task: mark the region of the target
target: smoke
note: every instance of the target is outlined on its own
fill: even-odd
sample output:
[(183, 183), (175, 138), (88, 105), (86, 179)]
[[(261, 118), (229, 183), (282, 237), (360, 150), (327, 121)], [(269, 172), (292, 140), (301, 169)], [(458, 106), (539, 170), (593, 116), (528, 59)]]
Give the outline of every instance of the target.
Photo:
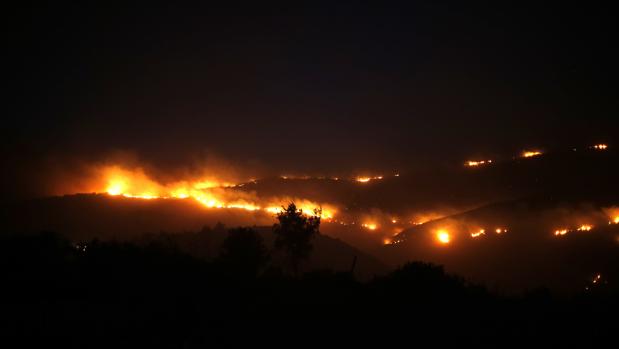
[(185, 182), (199, 182), (203, 183), (202, 189), (218, 186), (228, 186), (240, 183), (246, 182), (267, 172), (262, 166), (255, 166), (246, 168), (211, 153), (195, 157), (189, 162), (180, 166), (160, 166), (143, 160), (135, 152), (123, 150), (108, 153), (96, 159), (88, 159), (73, 157), (49, 157), (31, 170), (31, 184), (37, 187), (35, 196), (46, 196), (82, 193), (99, 193), (108, 191), (109, 181), (116, 177), (122, 177), (126, 184), (134, 193), (148, 192), (154, 195), (162, 196), (173, 187), (181, 186)]

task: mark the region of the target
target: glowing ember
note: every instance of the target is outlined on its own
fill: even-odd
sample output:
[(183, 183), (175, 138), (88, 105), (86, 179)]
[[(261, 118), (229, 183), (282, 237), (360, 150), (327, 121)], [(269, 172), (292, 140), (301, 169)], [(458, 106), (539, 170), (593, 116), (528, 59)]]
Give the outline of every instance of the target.
[(482, 160), (478, 161), (469, 161), (465, 162), (465, 166), (472, 167), (476, 167), (492, 163), (492, 160)]
[(503, 228), (496, 228), (495, 230), (496, 234), (500, 234), (508, 232), (507, 231), (507, 229)]
[(540, 151), (524, 151), (521, 155), (521, 157), (525, 158), (529, 158), (538, 156), (542, 155), (542, 152)]
[(598, 145), (594, 145), (593, 148), (597, 150), (605, 150), (609, 147), (605, 144), (596, 144)]
[(592, 282), (593, 284), (597, 284), (600, 280), (601, 278), (601, 274), (597, 274), (593, 279)]
[(555, 236), (562, 236), (567, 234), (568, 233), (568, 229), (558, 229), (560, 230), (556, 230), (554, 233)]
[(480, 229), (479, 231), (472, 233), (471, 232), (471, 237), (474, 238), (476, 238), (480, 236), (485, 235), (485, 231), (484, 229)]
[(397, 222), (397, 218), (396, 220), (395, 218), (390, 221), (394, 224), (398, 223)]
[(383, 244), (386, 245), (392, 244), (392, 240), (390, 238), (386, 238), (384, 239), (383, 240)]
[(450, 242), (451, 238), (450, 234), (446, 231), (445, 230), (441, 230), (437, 232), (436, 237), (439, 242), (443, 244), (446, 244)]

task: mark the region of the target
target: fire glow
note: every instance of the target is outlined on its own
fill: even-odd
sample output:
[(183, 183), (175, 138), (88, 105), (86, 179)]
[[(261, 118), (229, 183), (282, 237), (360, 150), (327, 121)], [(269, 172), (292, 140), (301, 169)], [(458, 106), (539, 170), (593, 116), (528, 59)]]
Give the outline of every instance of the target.
[(451, 239), (451, 237), (449, 233), (445, 230), (440, 230), (436, 233), (436, 237), (438, 241), (442, 244), (446, 244), (450, 243)]
[(470, 160), (466, 162), (465, 161), (465, 166), (470, 167), (478, 167), (484, 165), (493, 163), (492, 162), (492, 160), (484, 160), (476, 161)]
[(373, 223), (365, 223), (361, 225), (363, 226), (362, 227), (366, 228), (370, 230), (376, 230), (378, 228), (377, 224)]
[(91, 192), (106, 193), (113, 196), (121, 196), (130, 198), (150, 200), (155, 199), (193, 199), (208, 208), (217, 208), (240, 209), (251, 211), (261, 210), (273, 214), (280, 212), (283, 206), (290, 202), (294, 202), (304, 213), (310, 214), (314, 213), (327, 220), (332, 219), (336, 210), (332, 205), (323, 205), (308, 200), (295, 198), (282, 198), (261, 200), (250, 193), (234, 190), (235, 184), (211, 178), (203, 178), (192, 180), (185, 180), (164, 184), (158, 182), (152, 179), (140, 168), (129, 170), (116, 166), (108, 166), (98, 169), (100, 180)]
[(356, 177), (355, 180), (356, 181), (360, 183), (367, 183), (374, 180), (382, 180), (383, 178), (383, 176), (366, 177), (367, 176), (358, 176), (360, 177)]
[(542, 152), (540, 151), (535, 150), (531, 151), (524, 151), (521, 155), (521, 157), (526, 158), (528, 158), (540, 156), (542, 155)]
[(479, 236), (485, 235), (485, 231), (484, 229), (480, 229), (479, 231), (471, 233), (471, 237), (474, 238), (481, 237)]
[(554, 235), (557, 236), (563, 236), (569, 233), (578, 231), (579, 232), (588, 232), (592, 230), (593, 230), (594, 226), (589, 224), (583, 224), (581, 225), (575, 229), (562, 228), (554, 231)]

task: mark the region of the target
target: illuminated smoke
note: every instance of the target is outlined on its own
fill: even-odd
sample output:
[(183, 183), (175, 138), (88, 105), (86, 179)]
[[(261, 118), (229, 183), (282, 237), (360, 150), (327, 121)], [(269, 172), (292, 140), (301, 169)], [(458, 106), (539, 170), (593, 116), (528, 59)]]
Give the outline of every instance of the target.
[(146, 174), (142, 168), (128, 169), (115, 165), (97, 167), (96, 171), (97, 175), (88, 192), (105, 193), (109, 195), (148, 200), (153, 199), (193, 199), (207, 208), (217, 208), (240, 209), (251, 211), (262, 210), (274, 214), (280, 212), (287, 203), (294, 202), (304, 213), (312, 214), (316, 212), (323, 218), (328, 220), (333, 218), (337, 210), (334, 205), (317, 203), (306, 199), (293, 197), (259, 198), (253, 193), (242, 191), (234, 188), (242, 185), (208, 176), (163, 183), (154, 180)]

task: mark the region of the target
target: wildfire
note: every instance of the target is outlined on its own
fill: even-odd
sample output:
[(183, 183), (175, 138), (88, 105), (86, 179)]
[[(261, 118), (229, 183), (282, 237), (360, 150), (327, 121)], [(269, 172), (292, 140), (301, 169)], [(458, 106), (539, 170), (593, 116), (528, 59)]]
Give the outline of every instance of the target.
[(443, 230), (439, 230), (436, 234), (436, 237), (439, 242), (443, 244), (447, 244), (451, 241), (451, 237), (450, 235), (447, 231)]
[(542, 155), (542, 152), (540, 151), (535, 150), (533, 151), (524, 151), (521, 155), (521, 157), (525, 158), (529, 158), (538, 156)]
[(283, 205), (293, 201), (305, 213), (311, 214), (316, 212), (321, 218), (329, 220), (333, 218), (336, 210), (333, 206), (329, 205), (324, 206), (308, 200), (287, 197), (274, 199), (260, 199), (249, 193), (233, 189), (236, 185), (229, 182), (219, 181), (213, 178), (204, 178), (180, 181), (166, 184), (162, 184), (148, 177), (141, 168), (129, 170), (116, 166), (108, 166), (99, 169), (102, 184), (97, 185), (91, 192), (103, 192), (113, 196), (120, 196), (139, 199), (193, 199), (208, 208), (218, 208), (241, 209), (251, 211), (261, 210), (271, 213), (277, 213), (281, 211)]
[(471, 233), (471, 237), (474, 238), (476, 238), (480, 236), (485, 235), (485, 231), (484, 229), (480, 229), (479, 231)]
[(474, 161), (470, 160), (466, 162), (465, 161), (465, 166), (472, 167), (476, 167), (492, 163), (492, 160), (486, 160)]
[(567, 234), (568, 233), (568, 229), (559, 229), (554, 232), (555, 237), (556, 236), (562, 236)]

